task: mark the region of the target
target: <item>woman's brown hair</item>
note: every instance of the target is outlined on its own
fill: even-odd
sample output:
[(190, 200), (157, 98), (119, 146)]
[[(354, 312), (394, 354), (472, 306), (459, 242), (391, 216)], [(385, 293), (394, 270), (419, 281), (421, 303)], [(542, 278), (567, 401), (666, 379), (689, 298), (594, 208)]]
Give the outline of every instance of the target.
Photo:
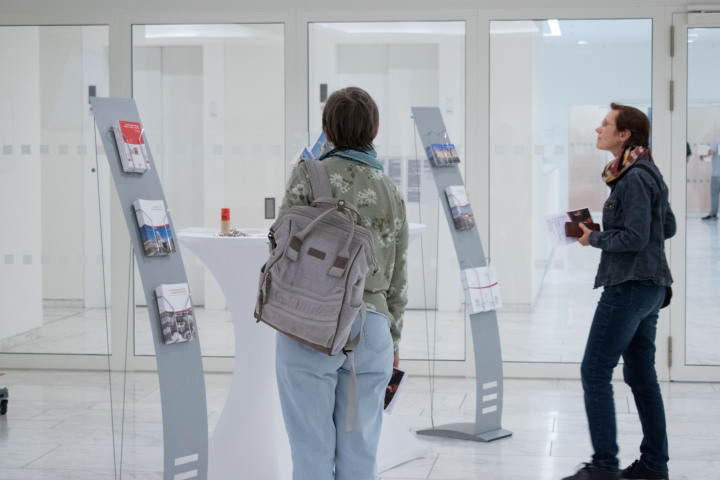
[(322, 116), (322, 127), (329, 141), (338, 149), (349, 149), (361, 151), (373, 150), (373, 143), (379, 124), (379, 112), (376, 104), (370, 95), (365, 91), (357, 87), (348, 87), (331, 93), (324, 108)]
[(641, 146), (649, 149), (650, 123), (648, 117), (641, 111), (636, 108), (616, 103), (610, 103), (611, 109), (616, 110), (618, 114), (615, 120), (616, 131), (620, 132), (626, 130), (630, 131), (631, 135), (624, 143), (624, 148)]

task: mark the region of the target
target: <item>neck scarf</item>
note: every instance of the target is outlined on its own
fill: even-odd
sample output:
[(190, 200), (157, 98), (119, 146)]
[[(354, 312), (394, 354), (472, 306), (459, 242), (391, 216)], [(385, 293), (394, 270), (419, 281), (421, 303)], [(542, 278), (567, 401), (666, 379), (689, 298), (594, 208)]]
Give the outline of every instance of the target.
[(604, 168), (602, 175), (603, 180), (609, 185), (621, 177), (630, 167), (647, 153), (648, 156), (651, 162), (652, 158), (649, 150), (641, 146), (626, 148), (618, 157), (608, 163)]
[(383, 165), (377, 158), (377, 152), (374, 150), (362, 151), (352, 150), (350, 149), (346, 150), (332, 149), (319, 157), (318, 160), (323, 160), (331, 156), (335, 156), (367, 165), (378, 170), (383, 171)]

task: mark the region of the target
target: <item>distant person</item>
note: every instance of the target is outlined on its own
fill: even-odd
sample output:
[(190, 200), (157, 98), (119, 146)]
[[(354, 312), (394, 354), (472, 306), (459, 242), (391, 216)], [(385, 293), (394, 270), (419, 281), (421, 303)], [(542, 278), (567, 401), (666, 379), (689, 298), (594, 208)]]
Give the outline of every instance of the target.
[[(664, 249), (664, 239), (674, 236), (676, 229), (675, 218), (668, 202), (668, 190), (652, 158), (648, 145), (650, 126), (647, 116), (636, 108), (612, 103), (610, 111), (597, 129), (597, 149), (612, 152), (614, 159), (605, 166), (602, 177), (611, 190), (603, 208), (603, 231), (595, 232), (580, 224), (584, 234), (578, 241), (584, 246), (592, 246), (602, 250), (594, 287), (604, 287), (593, 318), (581, 367), (585, 406), (594, 454), (590, 463), (586, 463), (577, 473), (563, 480), (614, 480), (619, 479), (668, 480), (668, 445), (664, 407), (655, 367), (655, 343), (658, 314), (672, 279)], [(639, 460), (623, 470), (619, 470), (616, 418), (611, 375), (622, 356), (624, 379), (632, 391), (643, 431)]]
[(686, 142), (686, 163), (688, 163), (692, 154), (692, 151), (690, 146), (688, 142)]
[[(351, 367), (345, 353), (330, 356), (312, 349), (281, 333), (277, 333), (276, 369), (282, 412), (291, 447), (294, 480), (375, 480), (377, 454), (386, 388), (394, 367), (399, 364), (398, 345), (407, 298), (407, 265), (408, 227), (405, 205), (401, 195), (383, 170), (372, 144), (379, 130), (379, 113), (375, 102), (366, 91), (351, 86), (335, 92), (329, 97), (322, 114), (322, 128), (333, 149), (319, 157), (328, 171), (333, 197), (344, 199), (358, 207), (364, 226), (371, 232), (379, 271), (370, 270), (366, 278), (364, 295), (367, 311), (364, 326), (358, 313), (349, 338), (362, 334), (354, 353), (356, 381), (357, 416), (352, 426), (345, 423)], [(306, 164), (302, 161), (293, 170), (281, 208), (281, 213), (294, 205), (309, 205), (314, 200)]]
[(712, 167), (710, 191), (711, 205), (709, 214), (703, 217), (702, 220), (717, 220), (720, 195), (720, 146), (718, 143), (714, 143), (706, 155), (700, 155), (701, 160), (708, 157), (711, 157)]

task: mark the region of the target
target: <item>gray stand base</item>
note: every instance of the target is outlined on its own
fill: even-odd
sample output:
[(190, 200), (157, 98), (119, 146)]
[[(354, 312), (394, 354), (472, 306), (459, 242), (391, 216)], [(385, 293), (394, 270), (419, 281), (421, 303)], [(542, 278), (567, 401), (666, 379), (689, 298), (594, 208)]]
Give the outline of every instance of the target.
[(480, 442), (487, 442), (511, 436), (512, 432), (502, 429), (497, 429), (479, 433), (473, 433), (476, 427), (475, 423), (455, 423), (444, 425), (429, 429), (416, 431), (417, 434), (422, 435), (450, 438)]

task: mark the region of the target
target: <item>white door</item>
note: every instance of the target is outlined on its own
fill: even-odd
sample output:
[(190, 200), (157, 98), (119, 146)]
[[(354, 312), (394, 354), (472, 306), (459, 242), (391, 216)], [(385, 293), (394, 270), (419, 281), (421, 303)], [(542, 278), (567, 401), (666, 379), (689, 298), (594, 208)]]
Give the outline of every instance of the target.
[(673, 174), (674, 183), (671, 200), (677, 217), (686, 220), (678, 222), (678, 234), (674, 240), (672, 263), (675, 280), (675, 295), (671, 307), (671, 323), (672, 345), (670, 375), (672, 380), (699, 381), (720, 381), (720, 239), (720, 224), (716, 218), (707, 218), (712, 212), (713, 178), (716, 188), (720, 188), (720, 158), (717, 154), (720, 138), (720, 13), (688, 13), (675, 15), (673, 19), (674, 34), (672, 129)]

